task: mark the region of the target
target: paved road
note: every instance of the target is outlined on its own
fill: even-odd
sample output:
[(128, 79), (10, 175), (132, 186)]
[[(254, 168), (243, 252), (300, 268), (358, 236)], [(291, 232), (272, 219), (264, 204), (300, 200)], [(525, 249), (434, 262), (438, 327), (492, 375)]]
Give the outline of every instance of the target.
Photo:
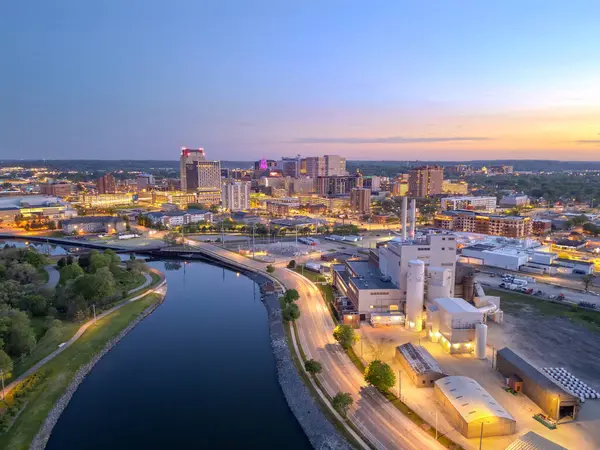
[(49, 288), (54, 289), (58, 283), (60, 278), (60, 275), (54, 264), (49, 264), (44, 267), (44, 268), (47, 272), (49, 276), (49, 278), (47, 282), (41, 287), (45, 288)]
[[(365, 384), (362, 375), (335, 341), (332, 335), (334, 324), (321, 293), (314, 284), (300, 275), (283, 267), (278, 266), (273, 275), (288, 287), (296, 289), (300, 295), (299, 304), (302, 314), (297, 323), (301, 345), (307, 357), (316, 359), (322, 363), (324, 370), (319, 377), (324, 387), (331, 396), (340, 391), (350, 393), (355, 400), (350, 415), (352, 422), (377, 449), (410, 449), (414, 450), (433, 449), (443, 449), (441, 445), (388, 402), (379, 392)], [(192, 245), (247, 266), (263, 271), (266, 265), (213, 245), (195, 242)]]
[[(77, 331), (62, 347), (58, 348), (53, 352), (35, 364), (28, 370), (6, 386), (3, 393), (3, 397), (7, 395), (17, 384), (34, 373), (51, 360), (68, 348), (80, 338), (88, 328), (95, 323), (95, 319), (91, 319), (83, 324)], [(142, 298), (152, 292), (161, 293), (163, 296), (166, 292), (166, 281), (164, 280), (151, 290), (146, 291), (128, 300), (121, 303), (97, 316), (96, 320), (102, 319), (108, 315), (126, 305)], [(129, 293), (136, 292), (138, 288), (129, 291)]]

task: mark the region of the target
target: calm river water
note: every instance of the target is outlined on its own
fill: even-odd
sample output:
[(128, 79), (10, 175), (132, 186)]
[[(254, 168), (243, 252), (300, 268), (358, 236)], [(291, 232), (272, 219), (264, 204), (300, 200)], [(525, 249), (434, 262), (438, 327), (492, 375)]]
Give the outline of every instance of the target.
[(157, 310), (143, 321), (100, 361), (80, 386), (55, 427), (47, 447), (51, 450), (92, 449), (309, 449), (310, 445), (300, 426), (287, 405), (277, 380), (275, 364), (270, 345), (266, 309), (261, 302), (257, 285), (250, 279), (227, 270), (199, 262), (187, 263), (185, 267), (175, 262), (155, 262), (150, 264), (163, 271), (167, 276), (168, 291), (166, 300)]

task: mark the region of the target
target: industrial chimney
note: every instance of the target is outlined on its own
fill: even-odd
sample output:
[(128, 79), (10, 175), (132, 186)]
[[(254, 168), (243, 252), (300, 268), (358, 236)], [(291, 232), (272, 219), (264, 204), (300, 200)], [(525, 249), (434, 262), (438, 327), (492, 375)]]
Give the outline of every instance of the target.
[(410, 227), (410, 239), (414, 239), (415, 237), (416, 221), (416, 200), (412, 198), (411, 203), (411, 207), (410, 214), (411, 212)]
[(406, 242), (407, 236), (407, 216), (408, 202), (408, 198), (405, 196), (403, 197), (402, 206), (401, 220), (402, 224), (402, 240)]

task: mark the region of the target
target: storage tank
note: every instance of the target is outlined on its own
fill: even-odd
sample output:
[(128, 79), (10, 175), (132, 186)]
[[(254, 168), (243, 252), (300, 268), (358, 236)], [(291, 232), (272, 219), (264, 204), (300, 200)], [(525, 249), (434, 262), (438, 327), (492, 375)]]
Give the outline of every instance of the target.
[(416, 221), (416, 200), (412, 198), (411, 203), (411, 209), (410, 230), (410, 239), (414, 239), (415, 237)]
[(408, 262), (406, 305), (406, 327), (412, 331), (419, 332), (422, 330), (422, 322), (424, 295), (424, 275), (425, 265), (423, 261), (417, 260), (411, 260)]
[(480, 323), (475, 325), (475, 357), (479, 359), (486, 359), (487, 330), (487, 325)]
[(407, 239), (407, 217), (408, 203), (408, 199), (405, 195), (403, 198), (402, 205), (402, 212), (401, 216), (402, 224), (402, 239), (405, 240)]

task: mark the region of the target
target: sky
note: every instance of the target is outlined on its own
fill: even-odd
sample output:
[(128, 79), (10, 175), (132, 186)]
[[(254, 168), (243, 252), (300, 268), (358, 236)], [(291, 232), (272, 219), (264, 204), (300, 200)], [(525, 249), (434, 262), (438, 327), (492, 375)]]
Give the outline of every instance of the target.
[(75, 0), (21, 0), (3, 3), (0, 30), (0, 159), (178, 159), (180, 147), (203, 147), (210, 158), (228, 160), (278, 159), (282, 156), (340, 154), (350, 159), (413, 160), (526, 159), (600, 160), (600, 2), (596, 0), (547, 1), (415, 0), (199, 0), (106, 0), (99, 2)]

